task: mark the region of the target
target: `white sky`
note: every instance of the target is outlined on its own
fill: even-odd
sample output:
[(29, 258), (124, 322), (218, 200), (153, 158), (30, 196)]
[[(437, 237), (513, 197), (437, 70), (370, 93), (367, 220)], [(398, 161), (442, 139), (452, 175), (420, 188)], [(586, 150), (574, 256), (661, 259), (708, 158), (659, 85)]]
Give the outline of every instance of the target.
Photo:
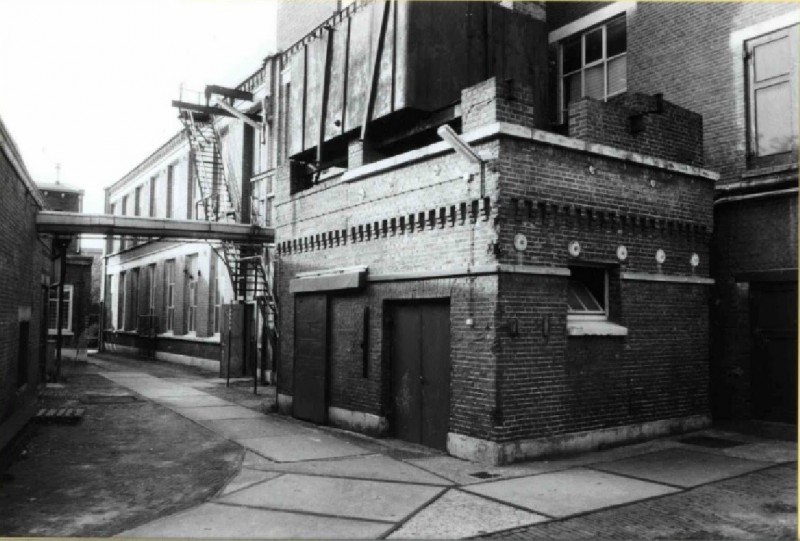
[(85, 189), (84, 212), (103, 212), (103, 188), (115, 182), (181, 128), (170, 100), (179, 98), (179, 86), (202, 91), (207, 83), (233, 87), (260, 67), (261, 60), (275, 50), (275, 0), (0, 0), (0, 115), (14, 139), (35, 182), (54, 182), (57, 162), (61, 164), (60, 181)]

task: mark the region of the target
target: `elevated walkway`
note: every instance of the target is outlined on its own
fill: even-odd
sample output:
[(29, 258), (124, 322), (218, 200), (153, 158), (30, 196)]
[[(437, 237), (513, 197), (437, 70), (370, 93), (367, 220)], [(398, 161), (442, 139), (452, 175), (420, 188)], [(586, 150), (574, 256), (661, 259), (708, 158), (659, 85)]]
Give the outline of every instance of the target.
[(120, 236), (210, 240), (216, 240), (252, 244), (269, 244), (274, 242), (275, 236), (273, 228), (266, 228), (248, 224), (156, 218), (77, 213), (53, 211), (40, 211), (36, 217), (36, 225), (38, 233), (62, 236), (81, 234), (94, 234)]

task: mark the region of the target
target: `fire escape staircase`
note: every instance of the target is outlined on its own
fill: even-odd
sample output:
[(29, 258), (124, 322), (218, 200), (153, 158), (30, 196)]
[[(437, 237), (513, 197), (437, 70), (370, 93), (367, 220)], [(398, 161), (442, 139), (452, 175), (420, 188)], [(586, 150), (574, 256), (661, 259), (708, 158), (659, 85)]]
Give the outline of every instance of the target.
[[(200, 209), (205, 220), (219, 222), (242, 222), (241, 195), (234, 176), (228, 171), (222, 150), (222, 137), (216, 125), (212, 107), (195, 106), (184, 102), (172, 102), (179, 110), (179, 117), (182, 123), (193, 154), (193, 170), (199, 190), (199, 199), (196, 210), (196, 219), (201, 219)], [(222, 241), (220, 247), (211, 246), (226, 265), (233, 288), (235, 301), (256, 302), (265, 322), (277, 317), (277, 307), (269, 273), (262, 255), (265, 251), (263, 245), (238, 242)], [(270, 325), (270, 332), (277, 334), (276, 325)]]

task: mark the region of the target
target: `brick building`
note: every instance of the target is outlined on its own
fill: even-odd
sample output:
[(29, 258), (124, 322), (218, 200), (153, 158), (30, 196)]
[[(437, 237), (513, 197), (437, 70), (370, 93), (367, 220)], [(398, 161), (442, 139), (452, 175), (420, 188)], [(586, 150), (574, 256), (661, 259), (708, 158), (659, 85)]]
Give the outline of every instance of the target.
[[(277, 228), (277, 378), (280, 410), (300, 418), (421, 442), (463, 456), (498, 463), (614, 443), (707, 425), (712, 416), (795, 420), (796, 342), (796, 99), (796, 49), (798, 9), (792, 4), (693, 4), (617, 2), (285, 2), (278, 9), (278, 53), (238, 89), (253, 90), (256, 100), (227, 99), (237, 116), (261, 112), (263, 138), (255, 138), (249, 124), (216, 118), (248, 210)], [(221, 348), (210, 281), (221, 275), (208, 245), (125, 242), (110, 245), (105, 298), (117, 348), (153, 348), (161, 359), (218, 361)], [(209, 217), (200, 212), (191, 145), (179, 134), (107, 191), (109, 211), (119, 214), (172, 212), (192, 219)], [(456, 151), (437, 134), (447, 124), (472, 148)], [(156, 341), (136, 330), (142, 313), (159, 319)]]
[[(229, 305), (235, 304), (234, 285), (223, 253), (226, 248), (221, 242), (207, 242), (109, 237), (106, 241), (103, 292), (104, 316), (104, 348), (202, 367), (216, 371), (227, 370), (230, 356), (233, 376), (253, 372), (252, 364), (266, 347), (261, 341), (261, 318), (251, 309), (228, 316)], [(232, 220), (264, 226), (270, 223), (275, 136), (266, 122), (261, 133), (233, 117), (213, 120), (214, 128), (208, 128), (209, 147), (213, 146), (215, 158), (198, 157), (187, 130), (181, 130), (123, 177), (106, 189), (106, 212), (113, 215), (194, 220)], [(251, 114), (269, 105), (272, 66), (265, 64), (234, 89), (252, 95), (248, 100), (232, 100), (236, 107), (248, 107)], [(228, 181), (241, 199), (241, 207), (228, 213), (222, 207), (229, 203)], [(249, 334), (226, 349), (231, 326), (238, 337), (242, 325), (249, 325)]]
[[(85, 334), (90, 325), (98, 323), (97, 307), (93, 305), (92, 287), (93, 281), (93, 266), (98, 257), (98, 253), (82, 249), (80, 237), (76, 237), (70, 244), (67, 250), (67, 266), (63, 300), (64, 314), (62, 330), (63, 346), (67, 348), (86, 347), (87, 336)], [(84, 190), (60, 182), (48, 183), (36, 183), (44, 198), (47, 210), (70, 212), (82, 212)], [(54, 340), (57, 333), (57, 290), (53, 289), (50, 292), (48, 312), (48, 335)]]
[(10, 135), (0, 119), (0, 178), (3, 187), (0, 202), (0, 265), (3, 278), (0, 285), (0, 450), (6, 445), (35, 413), (39, 385), (44, 382), (44, 374), (46, 347), (46, 328), (43, 323), (47, 308), (47, 288), (50, 283), (50, 264), (47, 245), (38, 239), (35, 226), (35, 214), (45, 206), (44, 199), (32, 180)]
[[(279, 258), (280, 341), (278, 375), (279, 407), (297, 417), (401, 438), (448, 450), (454, 455), (497, 463), (585, 448), (703, 426), (709, 423), (709, 258), (715, 173), (703, 168), (702, 117), (657, 96), (619, 91), (607, 103), (583, 98), (566, 107), (563, 126), (554, 126), (547, 73), (548, 32), (541, 3), (360, 4), (345, 9), (283, 53), (282, 88), (288, 96), (283, 114), (289, 119), (276, 176), (275, 219)], [(470, 161), (438, 138), (437, 127), (450, 124), (477, 153)]]
[[(713, 293), (712, 401), (715, 418), (747, 418), (797, 423), (797, 227), (798, 35), (800, 8), (794, 3), (729, 3), (697, 4), (634, 2), (608, 4), (585, 2), (548, 4), (548, 26), (552, 63), (562, 70), (556, 82), (562, 96), (569, 92), (570, 72), (584, 67), (563, 69), (561, 54), (582, 39), (587, 41), (598, 29), (627, 26), (627, 52), (613, 60), (599, 60), (612, 73), (611, 63), (626, 58), (627, 91), (663, 94), (665, 99), (703, 115), (704, 127), (703, 149), (706, 166), (722, 174), (716, 186), (712, 267), (716, 283)], [(583, 93), (600, 97), (601, 89), (588, 89)]]

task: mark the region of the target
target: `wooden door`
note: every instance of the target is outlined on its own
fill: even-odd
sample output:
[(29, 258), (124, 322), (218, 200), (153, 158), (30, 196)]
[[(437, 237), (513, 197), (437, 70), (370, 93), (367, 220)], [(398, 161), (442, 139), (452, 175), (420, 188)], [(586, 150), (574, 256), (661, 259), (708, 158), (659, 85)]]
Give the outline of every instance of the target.
[(754, 417), (764, 420), (797, 424), (797, 380), (798, 376), (797, 357), (797, 284), (793, 282), (766, 282), (751, 284), (751, 323), (753, 334), (751, 356), (751, 393)]
[(293, 415), (298, 418), (320, 424), (327, 423), (328, 359), (328, 342), (327, 297), (323, 295), (296, 295), (295, 300), (294, 380)]
[(395, 435), (400, 439), (440, 449), (445, 449), (449, 427), (450, 381), (450, 322), (449, 305), (444, 302), (425, 302), (410, 304), (397, 304), (389, 311), (391, 335), (392, 403), (392, 418)]

